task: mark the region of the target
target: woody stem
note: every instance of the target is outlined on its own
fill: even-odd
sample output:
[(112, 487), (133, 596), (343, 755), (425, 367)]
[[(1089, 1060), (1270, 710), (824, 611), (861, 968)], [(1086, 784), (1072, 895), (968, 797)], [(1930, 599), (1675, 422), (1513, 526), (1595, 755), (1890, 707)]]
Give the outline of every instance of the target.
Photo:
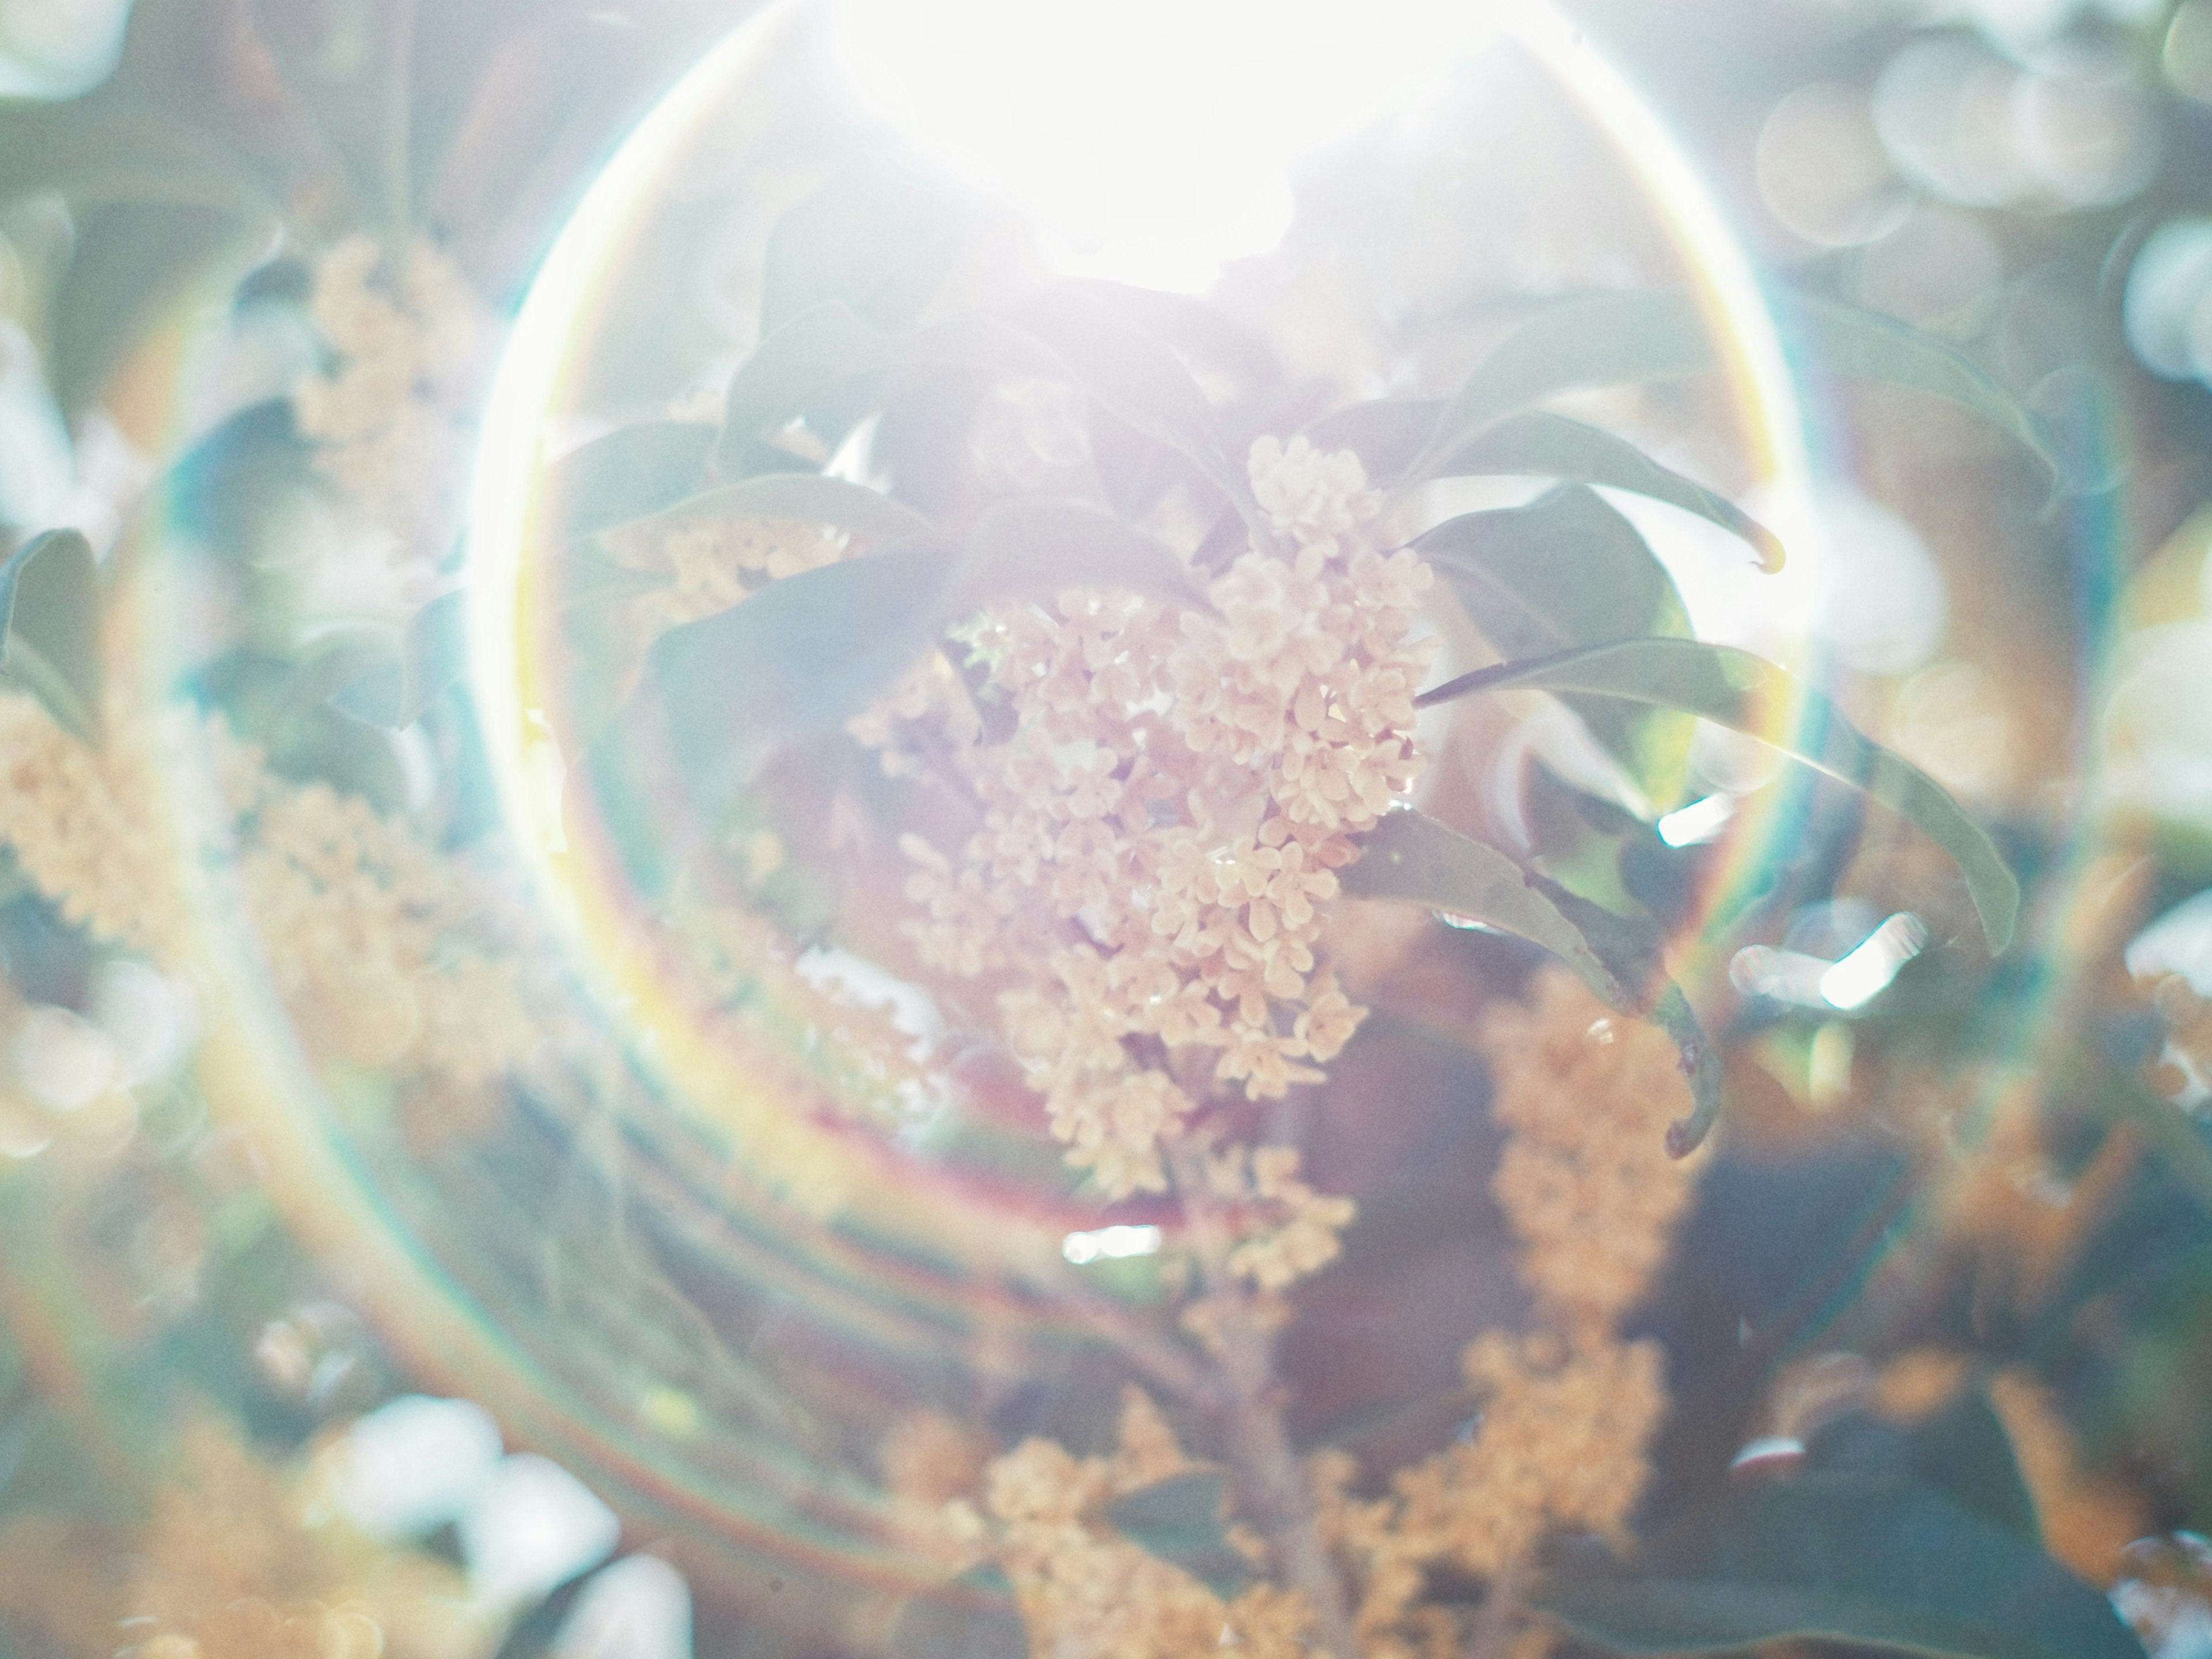
[(1339, 1659), (1358, 1659), (1342, 1584), (1320, 1535), (1311, 1496), (1276, 1406), (1272, 1372), (1272, 1340), (1255, 1316), (1247, 1291), (1229, 1267), (1230, 1231), (1206, 1184), (1201, 1150), (1186, 1141), (1168, 1149), (1171, 1172), (1188, 1224), (1188, 1234), (1206, 1294), (1218, 1314), (1217, 1358), (1226, 1389), (1231, 1450), (1247, 1510), (1268, 1542), (1288, 1583), (1303, 1593), (1315, 1614), (1316, 1648)]

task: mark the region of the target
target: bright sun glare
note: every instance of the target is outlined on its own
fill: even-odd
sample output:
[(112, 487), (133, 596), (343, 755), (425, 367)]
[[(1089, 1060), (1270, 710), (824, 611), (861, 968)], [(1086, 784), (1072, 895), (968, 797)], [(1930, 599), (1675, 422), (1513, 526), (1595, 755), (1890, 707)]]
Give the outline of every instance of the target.
[(1482, 36), (1486, 8), (1461, 0), (1374, 0), (1355, 9), (1334, 0), (1127, 0), (1109, 8), (1043, 0), (835, 0), (839, 48), (865, 98), (919, 147), (973, 182), (1007, 198), (1033, 219), (1046, 254), (1063, 272), (1194, 291), (1208, 286), (1224, 262), (1273, 248), (1291, 220), (1289, 167), (1299, 157), (1415, 99)]

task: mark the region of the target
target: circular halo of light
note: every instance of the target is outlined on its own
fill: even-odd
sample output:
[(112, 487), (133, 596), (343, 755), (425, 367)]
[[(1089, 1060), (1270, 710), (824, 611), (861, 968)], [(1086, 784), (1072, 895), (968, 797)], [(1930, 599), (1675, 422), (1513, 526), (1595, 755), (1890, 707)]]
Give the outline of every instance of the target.
[[(556, 702), (537, 636), (541, 578), (524, 557), (543, 501), (544, 434), (578, 351), (578, 328), (614, 255), (647, 210), (654, 181), (724, 95), (764, 61), (804, 9), (799, 0), (782, 0), (736, 27), (681, 77), (617, 148), (551, 245), (522, 302), (493, 382), (481, 428), (467, 540), (469, 677), (501, 813), (547, 911), (566, 934), (578, 963), (611, 1006), (649, 1012), (659, 1000), (638, 963), (604, 947), (611, 922), (562, 823), (558, 756), (545, 713)], [(1484, 21), (1534, 54), (1606, 140), (1644, 191), (1683, 267), (1714, 343), (1758, 479), (1764, 515), (1799, 562), (1821, 561), (1805, 423), (1783, 337), (1750, 257), (1666, 121), (1577, 27), (1545, 4), (1510, 5)], [(1725, 914), (1724, 893), (1746, 886), (1786, 827), (1765, 791), (1738, 814), (1721, 872), (1707, 882), (1704, 913)], [(1779, 583), (1784, 661), (1802, 670), (1814, 653), (1802, 583)], [(689, 1048), (682, 1064), (713, 1067), (716, 1061), (665, 1021), (647, 1025), (655, 1048)], [(1764, 710), (1768, 736), (1787, 738), (1803, 711), (1778, 706)]]
[[(805, 10), (797, 0), (782, 0), (739, 25), (681, 77), (617, 148), (556, 238), (522, 300), (484, 407), (470, 503), (465, 574), (469, 686), (500, 811), (512, 848), (575, 971), (602, 1005), (627, 1024), (641, 1065), (677, 1098), (761, 1097), (770, 1087), (674, 1011), (648, 956), (632, 948), (621, 900), (596, 878), (589, 836), (571, 837), (561, 797), (562, 764), (551, 716), (561, 706), (556, 665), (545, 646), (550, 578), (528, 557), (547, 504), (543, 483), (551, 420), (581, 362), (587, 320), (623, 249), (651, 210), (657, 182), (716, 107), (766, 64)], [(1766, 517), (1796, 555), (1814, 534), (1806, 434), (1782, 338), (1748, 257), (1667, 125), (1581, 33), (1546, 9), (1513, 13), (1507, 27), (1571, 96), (1644, 189), (1697, 295), (1768, 503)], [(863, 1192), (872, 1227), (975, 1239), (973, 1251), (1024, 1286), (1060, 1283), (1062, 1226), (1049, 1213), (994, 1213), (988, 1229), (959, 1214), (963, 1195), (881, 1150), (848, 1144), (836, 1150)], [(1763, 823), (1756, 801), (1739, 814), (1720, 886), (1747, 882), (1784, 826)], [(1800, 710), (1770, 708), (1771, 730), (1784, 736)], [(763, 1098), (752, 1124), (767, 1123), (777, 1102)]]

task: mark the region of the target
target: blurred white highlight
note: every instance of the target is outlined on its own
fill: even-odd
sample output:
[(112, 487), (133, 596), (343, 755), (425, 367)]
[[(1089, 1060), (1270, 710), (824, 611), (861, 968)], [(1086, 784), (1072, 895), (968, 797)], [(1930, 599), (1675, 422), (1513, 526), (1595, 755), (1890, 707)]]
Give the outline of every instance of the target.
[(502, 1453), (500, 1432), (489, 1413), (470, 1401), (413, 1395), (398, 1397), (356, 1420), (338, 1446), (333, 1473), (333, 1495), (340, 1511), (361, 1533), (386, 1541), (418, 1536), (459, 1517), (489, 1482)]
[(1856, 1012), (1890, 984), (1898, 972), (1925, 947), (1926, 925), (1911, 912), (1890, 916), (1856, 947), (1837, 962), (1796, 951), (1761, 945), (1746, 946), (1730, 960), (1730, 979), (1739, 990), (1805, 1007)]
[(2178, 974), (2185, 978), (2197, 995), (2212, 997), (2212, 890), (2207, 890), (2171, 908), (2136, 935), (2125, 950), (2124, 962), (2131, 976), (2145, 981)]
[(1680, 848), (1706, 842), (1717, 838), (1736, 810), (1734, 797), (1723, 793), (1709, 796), (1660, 817), (1656, 826), (1660, 840), (1668, 847)]
[(1866, 940), (1822, 975), (1818, 988), (1824, 999), (1838, 1010), (1850, 1012), (1864, 1006), (1892, 982), (1900, 969), (1921, 952), (1926, 942), (1926, 927), (1918, 917), (1908, 912), (1891, 915)]
[(131, 9), (131, 0), (0, 0), (0, 96), (50, 100), (74, 98), (91, 90), (106, 78), (117, 63)]
[(554, 1659), (690, 1659), (693, 1652), (692, 1606), (686, 1581), (673, 1566), (653, 1556), (636, 1554), (601, 1570), (581, 1589), (550, 1649)]
[(1081, 1266), (1103, 1259), (1120, 1259), (1157, 1254), (1162, 1247), (1163, 1231), (1156, 1225), (1121, 1225), (1068, 1234), (1062, 1243), (1062, 1255), (1068, 1262)]
[(473, 1592), (495, 1607), (535, 1601), (611, 1555), (619, 1540), (620, 1524), (613, 1511), (566, 1469), (541, 1456), (521, 1453), (501, 1462), (477, 1498), (459, 1519), (459, 1534)]
[(1457, 52), (1485, 38), (1487, 8), (1446, 0), (1374, 0), (1353, 11), (1322, 0), (1127, 0), (1110, 9), (1034, 3), (1034, 0), (838, 0), (835, 13), (838, 48), (863, 97), (919, 148), (1032, 217), (1048, 258), (1065, 272), (1188, 290), (1207, 287), (1225, 261), (1270, 250), (1291, 219), (1291, 166), (1300, 155), (1354, 132), (1439, 82)]

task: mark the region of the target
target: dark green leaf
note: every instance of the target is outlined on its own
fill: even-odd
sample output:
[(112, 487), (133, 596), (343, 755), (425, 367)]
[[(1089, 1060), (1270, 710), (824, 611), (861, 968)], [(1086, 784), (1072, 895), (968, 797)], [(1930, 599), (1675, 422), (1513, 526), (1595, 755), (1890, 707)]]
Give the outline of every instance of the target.
[(2071, 1576), (2030, 1543), (1923, 1486), (1848, 1474), (1809, 1474), (1732, 1495), (1715, 1509), (1694, 1516), (1656, 1541), (1641, 1571), (1558, 1575), (1530, 1600), (1581, 1635), (1624, 1654), (1719, 1653), (1783, 1638), (1834, 1640), (1937, 1659), (2144, 1659), (2142, 1647), (2100, 1592)]
[(1704, 518), (1741, 538), (1756, 550), (1765, 570), (1779, 570), (1785, 557), (1778, 538), (1723, 496), (1657, 463), (1633, 444), (1604, 430), (1554, 414), (1535, 410), (1511, 416), (1497, 424), (1445, 463), (1440, 475), (1525, 475), (1616, 488), (1657, 500)]
[(1399, 478), (1424, 448), (1446, 405), (1443, 399), (1382, 399), (1352, 404), (1324, 415), (1310, 422), (1302, 432), (1316, 448), (1328, 453), (1349, 449), (1358, 455), (1371, 483), (1386, 487)]
[(878, 330), (910, 325), (947, 270), (958, 245), (962, 221), (949, 195), (884, 156), (870, 155), (853, 159), (779, 219), (769, 240), (763, 275), (760, 326), (764, 337), (816, 305), (838, 301)]
[(38, 696), (59, 724), (88, 742), (98, 742), (105, 675), (100, 635), (100, 585), (96, 562), (86, 537), (74, 529), (59, 529), (34, 537), (0, 567), (0, 624), (4, 624), (4, 640), (0, 640), (0, 672)]
[(1810, 1467), (1825, 1472), (1919, 1481), (1971, 1513), (2039, 1547), (2043, 1540), (2033, 1497), (2017, 1463), (2009, 1437), (1984, 1388), (1961, 1388), (1949, 1401), (1923, 1419), (1907, 1427), (1863, 1413), (1850, 1413), (1820, 1429), (1806, 1447)]
[[(1632, 525), (1590, 489), (1572, 484), (1550, 492), (1529, 507), (1463, 514), (1431, 529), (1413, 544), (1448, 581), (1485, 637), (1508, 659), (1527, 659), (1626, 638), (1688, 635), (1686, 616), (1674, 582)], [(1686, 771), (1692, 723), (1673, 712), (1630, 707), (1615, 699), (1568, 696), (1563, 699), (1661, 811), (1677, 804)]]
[(1503, 853), (1415, 811), (1390, 811), (1360, 838), (1362, 856), (1340, 872), (1342, 891), (1351, 896), (1414, 903), (1450, 919), (1473, 922), (1535, 943), (1565, 962), (1602, 1000), (1619, 1008), (1637, 1000), (1539, 884), (1542, 882)]
[[(1575, 389), (1695, 376), (1725, 368), (1701, 305), (1693, 295), (1674, 292), (1634, 291), (1588, 297), (1550, 307), (1515, 329), (1476, 368), (1439, 415), (1436, 426), (1399, 481), (1403, 489), (1437, 475), (1460, 452), (1508, 416)], [(1782, 320), (1803, 340), (1812, 358), (1834, 372), (1887, 383), (1946, 399), (1979, 415), (2028, 447), (2056, 477), (2059, 469), (2039, 421), (1971, 362), (1951, 348), (1884, 318), (1831, 302), (1802, 299), (1790, 302)]]
[(1650, 1020), (1675, 1042), (1680, 1068), (1689, 1083), (1692, 1101), (1692, 1114), (1668, 1125), (1666, 1145), (1673, 1157), (1687, 1157), (1706, 1137), (1722, 1107), (1723, 1072), (1717, 1053), (1683, 993), (1665, 974), (1662, 937), (1656, 924), (1643, 914), (1620, 915), (1536, 875), (1531, 882), (1583, 936), (1621, 991), (1613, 1006)]
[(1341, 890), (1348, 896), (1414, 903), (1450, 920), (1472, 922), (1526, 939), (1559, 956), (1608, 1006), (1656, 1023), (1675, 1040), (1693, 1095), (1693, 1115), (1670, 1127), (1668, 1146), (1678, 1157), (1695, 1149), (1720, 1107), (1720, 1073), (1718, 1059), (1681, 993), (1665, 975), (1660, 934), (1648, 919), (1616, 915), (1522, 867), (1496, 849), (1412, 810), (1393, 811), (1361, 837), (1362, 856), (1340, 873)]
[(937, 533), (936, 526), (921, 514), (874, 489), (845, 479), (810, 472), (792, 471), (760, 473), (684, 498), (650, 516), (666, 519), (703, 518), (796, 520), (833, 526), (865, 534), (887, 545), (927, 538)]
[(1016, 329), (985, 318), (957, 318), (904, 336), (885, 335), (870, 327), (842, 302), (831, 301), (804, 311), (764, 338), (733, 375), (726, 394), (725, 423), (716, 460), (726, 475), (742, 473), (748, 449), (758, 440), (778, 431), (826, 392), (902, 367), (1070, 377), (1066, 365), (1041, 343)]
[(344, 688), (330, 700), (340, 710), (368, 723), (392, 729), (403, 729), (414, 724), (441, 693), (464, 678), (466, 666), (465, 595), (458, 590), (434, 599), (411, 619), (404, 635), (400, 661), (382, 665)]
[(1140, 434), (1183, 456), (1242, 509), (1251, 507), (1250, 489), (1243, 469), (1226, 453), (1207, 398), (1173, 350), (1159, 339), (1083, 295), (1064, 292), (1023, 313), (1022, 323), (1064, 361), (1077, 386), (1099, 407)]
[(1219, 1471), (1197, 1471), (1168, 1478), (1118, 1498), (1106, 1510), (1108, 1522), (1149, 1553), (1189, 1573), (1225, 1599), (1235, 1596), (1249, 1577), (1249, 1563), (1228, 1543), (1223, 1519), (1226, 1479)]
[(1012, 1586), (1000, 1570), (988, 1565), (970, 1571), (942, 1589), (919, 1593), (909, 1599), (899, 1616), (886, 1652), (895, 1659), (1027, 1659), (1029, 1646), (1025, 1630), (1012, 1601)]
[(1040, 496), (1009, 498), (995, 502), (981, 515), (962, 552), (951, 605), (956, 612), (1005, 593), (1048, 599), (1071, 587), (1106, 586), (1132, 589), (1190, 605), (1205, 605), (1203, 585), (1169, 547), (1101, 509), (1078, 500)]
[(774, 581), (728, 611), (669, 630), (652, 647), (638, 696), (602, 741), (630, 745), (659, 725), (672, 762), (712, 795), (746, 779), (769, 752), (796, 738), (830, 731), (866, 707), (927, 649), (944, 622), (956, 557), (942, 549), (918, 549), (866, 555)]
[(716, 429), (702, 422), (650, 422), (618, 428), (568, 452), (547, 466), (544, 483), (547, 501), (548, 545), (556, 547), (660, 512), (697, 494), (708, 485), (708, 463), (716, 444)]
[(80, 216), (76, 247), (53, 307), (49, 368), (55, 398), (65, 413), (73, 413), (98, 397), (111, 370), (158, 319), (159, 312), (242, 234), (243, 222), (232, 212), (212, 207), (162, 202), (128, 202), (101, 207)]
[[(2019, 884), (1990, 837), (1939, 784), (1907, 762), (1856, 732), (1830, 702), (1770, 662), (1737, 648), (1673, 639), (1632, 640), (1476, 671), (1422, 695), (1423, 706), (1484, 690), (1522, 687), (1609, 696), (1692, 713), (1760, 738), (1900, 812), (1937, 842), (1960, 867), (1991, 951), (2001, 953), (2010, 943), (2019, 904)], [(1784, 732), (1780, 722), (1795, 718), (1795, 727)]]

